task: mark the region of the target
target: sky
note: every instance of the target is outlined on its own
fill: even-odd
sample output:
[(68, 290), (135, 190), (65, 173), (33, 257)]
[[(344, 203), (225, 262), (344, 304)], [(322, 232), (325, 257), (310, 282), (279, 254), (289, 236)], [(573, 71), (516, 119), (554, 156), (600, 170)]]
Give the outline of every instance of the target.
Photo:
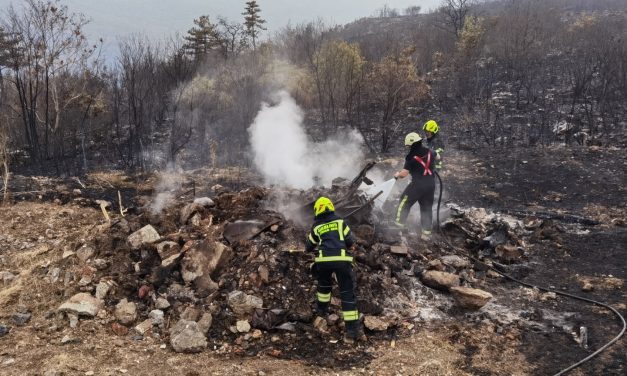
[[(183, 34), (193, 26), (193, 19), (208, 13), (215, 22), (218, 15), (226, 17), (233, 21), (243, 20), (242, 14), (246, 0), (61, 0), (61, 4), (66, 4), (71, 12), (82, 13), (92, 22), (84, 29), (91, 40), (104, 39), (104, 53), (109, 57), (116, 52), (116, 45), (119, 38), (132, 34), (141, 33), (157, 40), (179, 33)], [(267, 22), (268, 33), (278, 30), (289, 23), (295, 24), (320, 18), (331, 24), (344, 24), (359, 18), (372, 15), (385, 4), (392, 8), (401, 10), (414, 5), (421, 6), (424, 11), (437, 7), (441, 0), (271, 0), (258, 0), (261, 10), (261, 15)], [(11, 3), (18, 8), (24, 0), (0, 0), (0, 7), (2, 14)]]

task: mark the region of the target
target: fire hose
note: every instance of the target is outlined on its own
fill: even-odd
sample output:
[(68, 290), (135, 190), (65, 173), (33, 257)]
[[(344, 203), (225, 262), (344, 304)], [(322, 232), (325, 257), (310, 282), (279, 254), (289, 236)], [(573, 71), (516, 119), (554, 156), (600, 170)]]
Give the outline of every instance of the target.
[(460, 255), (468, 258), (475, 262), (479, 263), (501, 275), (507, 279), (517, 283), (526, 287), (537, 289), (543, 291), (550, 292), (567, 297), (597, 305), (610, 310), (622, 323), (622, 329), (619, 334), (604, 345), (586, 357), (560, 371), (553, 376), (563, 375), (572, 370), (580, 366), (598, 355), (621, 338), (624, 334), (627, 327), (627, 323), (625, 319), (614, 307), (602, 302), (568, 293), (536, 285), (519, 280), (488, 264), (472, 256), (466, 251), (452, 244), (448, 238), (443, 232), (440, 225), (440, 219), (439, 214), (443, 188), (442, 180), (437, 171), (434, 171), (439, 183), (439, 194), (437, 208), (437, 228), (443, 239), (454, 252)]

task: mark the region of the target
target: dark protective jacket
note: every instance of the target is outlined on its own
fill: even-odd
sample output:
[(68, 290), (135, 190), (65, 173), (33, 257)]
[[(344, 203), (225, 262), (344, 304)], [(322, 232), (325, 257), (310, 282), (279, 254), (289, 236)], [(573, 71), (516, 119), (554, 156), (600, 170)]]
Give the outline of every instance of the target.
[(436, 153), (440, 158), (436, 163), (437, 168), (440, 169), (442, 166), (442, 161), (444, 150), (444, 143), (440, 137), (439, 138), (439, 134), (434, 134), (431, 138), (427, 138), (425, 141), (425, 146), (427, 147)]
[(412, 181), (424, 178), (433, 178), (433, 172), (436, 167), (436, 156), (435, 152), (428, 148), (423, 146), (421, 142), (417, 142), (412, 145), (409, 152), (405, 158), (405, 163), (403, 168), (409, 171), (412, 177)]
[(318, 252), (315, 262), (338, 261), (345, 261), (352, 262), (352, 257), (347, 250), (356, 242), (349, 227), (343, 220), (333, 212), (326, 212), (317, 216), (306, 241), (306, 250), (310, 252), (317, 248)]

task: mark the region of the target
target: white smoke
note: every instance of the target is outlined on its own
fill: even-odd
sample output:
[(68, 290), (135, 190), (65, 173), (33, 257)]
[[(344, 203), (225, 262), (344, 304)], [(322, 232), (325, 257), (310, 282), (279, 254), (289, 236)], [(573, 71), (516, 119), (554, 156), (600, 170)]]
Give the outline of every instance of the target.
[(168, 165), (166, 170), (158, 173), (158, 181), (156, 185), (152, 200), (149, 205), (149, 209), (152, 214), (157, 215), (165, 208), (175, 203), (176, 195), (176, 191), (182, 187), (183, 180), (184, 178), (181, 169), (171, 164)]
[(329, 186), (334, 178), (338, 177), (353, 178), (364, 165), (363, 139), (359, 133), (353, 130), (317, 143), (310, 140), (303, 127), (303, 112), (287, 92), (283, 91), (278, 93), (278, 105), (263, 104), (253, 123), (248, 129), (251, 143), (254, 154), (254, 162), (258, 170), (263, 174), (267, 184), (271, 184), (298, 189), (307, 189), (317, 185)]

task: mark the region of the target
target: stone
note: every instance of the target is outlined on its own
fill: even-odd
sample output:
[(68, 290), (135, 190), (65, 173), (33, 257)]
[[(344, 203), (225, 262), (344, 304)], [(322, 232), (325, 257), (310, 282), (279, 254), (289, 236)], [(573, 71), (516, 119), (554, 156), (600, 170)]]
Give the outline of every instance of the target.
[(107, 281), (100, 281), (96, 287), (96, 298), (101, 300), (105, 300), (103, 299), (106, 298), (108, 293), (111, 288), (111, 282)]
[(330, 314), (327, 318), (327, 322), (329, 326), (333, 326), (337, 324), (338, 323), (340, 319), (339, 315), (335, 314)]
[(164, 312), (160, 310), (156, 309), (158, 310), (153, 310), (149, 312), (149, 317), (152, 321), (153, 324), (162, 327), (164, 324)]
[(510, 262), (518, 260), (524, 255), (524, 251), (521, 247), (517, 247), (513, 245), (506, 244), (502, 244), (495, 247), (495, 252), (497, 256), (501, 260), (506, 262)]
[(156, 245), (157, 251), (161, 259), (164, 260), (172, 256), (172, 255), (179, 254), (180, 252), (180, 247), (178, 243), (171, 241), (166, 241), (159, 243)]
[(13, 281), (16, 277), (17, 276), (9, 271), (3, 271), (1, 272), (0, 273), (0, 280), (2, 280), (3, 284), (4, 285), (8, 285), (13, 282)]
[(64, 250), (63, 254), (62, 255), (62, 259), (66, 259), (74, 255), (76, 253), (70, 250)]
[(201, 331), (197, 323), (192, 321), (180, 320), (170, 329), (170, 344), (175, 352), (184, 353), (194, 353), (201, 352), (207, 345), (207, 341), (205, 335)]
[(263, 332), (261, 330), (257, 329), (256, 329), (251, 332), (252, 338), (257, 339), (261, 338), (263, 336)]
[(95, 253), (95, 249), (89, 246), (85, 245), (84, 245), (76, 251), (76, 254), (77, 258), (83, 262), (85, 262), (92, 257)]
[(456, 269), (461, 269), (470, 267), (470, 262), (466, 259), (456, 255), (448, 255), (440, 257), (440, 261), (443, 263), (442, 264), (450, 266)]
[(200, 330), (203, 334), (207, 334), (212, 324), (212, 314), (206, 311), (198, 321), (198, 326)]
[(167, 309), (171, 306), (168, 300), (162, 297), (158, 297), (160, 298), (157, 298), (155, 304), (155, 308), (160, 309), (158, 310), (163, 310)]
[(217, 290), (219, 286), (210, 278), (213, 273), (223, 267), (233, 256), (233, 252), (231, 248), (221, 243), (207, 239), (186, 252), (181, 261), (181, 274), (185, 282), (189, 283), (193, 283), (197, 293), (205, 296)]
[(70, 298), (67, 302), (63, 303), (58, 309), (58, 311), (63, 312), (72, 313), (81, 316), (85, 316), (92, 317), (96, 316), (99, 310), (101, 309), (103, 302), (95, 297), (87, 293), (78, 293)]
[(113, 323), (112, 323), (111, 327), (114, 333), (119, 336), (123, 336), (129, 333), (129, 328), (116, 322)]
[(188, 223), (193, 226), (197, 227), (200, 226), (200, 225), (202, 219), (202, 215), (201, 217), (200, 213), (196, 213), (189, 219)]
[(314, 320), (313, 325), (315, 329), (322, 332), (326, 332), (328, 327), (327, 321), (323, 318), (319, 316), (317, 316)]
[(466, 287), (461, 287), (457, 286), (455, 287), (451, 287), (450, 290), (457, 305), (463, 308), (467, 309), (476, 310), (481, 308), (493, 298), (492, 294), (483, 290)]
[(270, 226), (270, 230), (275, 233), (279, 230), (280, 226), (277, 224), (275, 224)]
[(61, 339), (60, 343), (63, 344), (75, 343), (79, 342), (77, 339), (73, 338), (68, 335), (66, 335)]
[(109, 264), (106, 260), (102, 259), (94, 259), (92, 263), (93, 266), (98, 270), (102, 270), (106, 269), (109, 265)]
[(439, 259), (434, 259), (436, 260), (431, 260), (428, 264), (427, 268), (430, 270), (444, 271), (445, 270), (445, 266), (444, 265)]
[(152, 329), (153, 324), (153, 320), (150, 318), (143, 321), (139, 324), (134, 327), (135, 331), (143, 336), (144, 335), (150, 330)]
[(138, 293), (138, 297), (141, 299), (143, 299), (147, 297), (153, 289), (152, 286), (148, 285), (143, 285), (139, 288)]
[(182, 314), (180, 315), (180, 319), (190, 321), (197, 321), (200, 315), (200, 310), (194, 307), (186, 307)]
[(384, 331), (388, 329), (389, 325), (388, 323), (381, 319), (375, 316), (366, 315), (364, 318), (364, 326), (370, 330), (375, 331)]
[(123, 299), (116, 305), (114, 314), (116, 318), (121, 324), (128, 325), (133, 323), (137, 318), (137, 305), (133, 302), (128, 302), (127, 299)]
[(582, 288), (581, 286), (582, 291), (587, 292), (593, 291), (594, 289), (594, 285), (589, 281), (584, 281), (582, 284)]
[(269, 271), (266, 265), (260, 265), (258, 269), (259, 277), (260, 277), (262, 282), (267, 283), (269, 282)]
[(208, 197), (198, 197), (200, 198), (195, 198), (193, 202), (195, 204), (197, 204), (205, 208), (215, 207), (215, 203), (212, 199)]
[(230, 292), (227, 298), (227, 303), (234, 313), (240, 317), (244, 316), (248, 316), (252, 314), (255, 309), (263, 307), (263, 299), (252, 295), (248, 295), (241, 291), (237, 290)]
[(161, 265), (164, 268), (172, 268), (177, 265), (180, 261), (183, 255), (182, 253), (177, 253), (167, 258), (162, 260)]
[(31, 318), (31, 313), (16, 313), (11, 316), (11, 321), (17, 326), (22, 326), (29, 322)]
[(10, 328), (6, 326), (2, 325), (0, 325), (0, 337), (2, 337), (9, 333), (10, 332)]
[(243, 333), (247, 333), (251, 330), (251, 326), (248, 320), (238, 320), (236, 323), (236, 327), (238, 332)]
[(438, 271), (433, 270), (424, 271), (421, 275), (421, 279), (422, 283), (429, 287), (433, 288), (438, 290), (447, 291), (452, 287), (459, 286), (460, 282), (459, 276), (449, 273)]
[(204, 207), (199, 204), (193, 203), (191, 203), (186, 205), (181, 209), (179, 218), (180, 222), (180, 223), (184, 225), (188, 223), (193, 216), (199, 211), (203, 209), (203, 208)]
[(139, 249), (142, 245), (154, 243), (160, 239), (159, 233), (150, 225), (146, 225), (140, 229), (130, 235), (127, 240), (133, 249)]
[(79, 317), (77, 314), (71, 313), (67, 313), (67, 316), (69, 320), (69, 324), (70, 328), (76, 328), (78, 325), (79, 321)]
[(408, 247), (404, 245), (394, 245), (390, 247), (390, 252), (394, 254), (405, 255), (409, 254), (408, 253)]

